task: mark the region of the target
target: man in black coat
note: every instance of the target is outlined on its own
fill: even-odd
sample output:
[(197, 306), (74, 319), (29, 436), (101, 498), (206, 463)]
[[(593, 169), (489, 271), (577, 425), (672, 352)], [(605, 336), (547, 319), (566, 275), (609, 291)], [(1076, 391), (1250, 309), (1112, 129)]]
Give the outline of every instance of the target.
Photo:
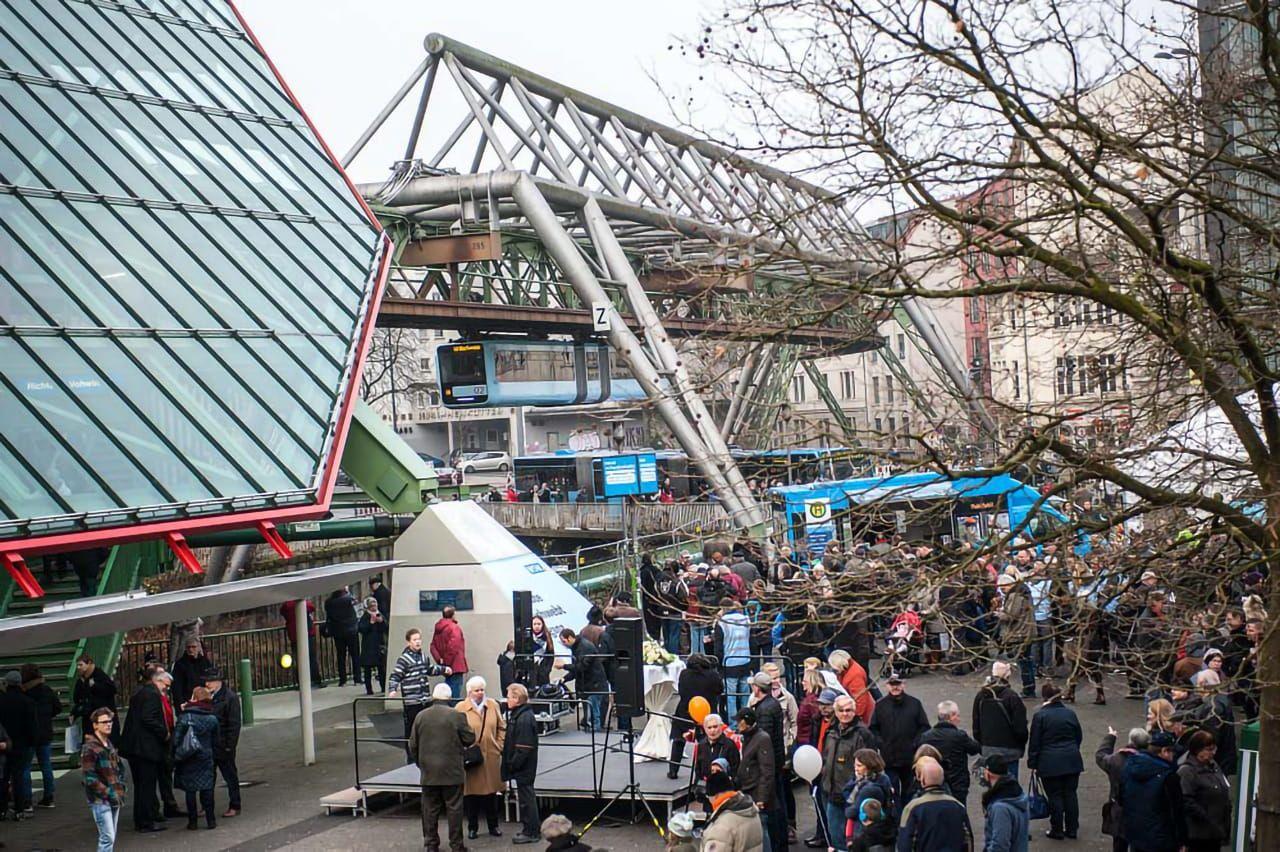
[(528, 690), (523, 684), (513, 683), (507, 687), (507, 701), (510, 711), (503, 748), (501, 771), (502, 780), (515, 783), (518, 813), (522, 828), (512, 841), (517, 844), (536, 843), (540, 838), (540, 818), (537, 805), (535, 783), (538, 759), (538, 744), (537, 727), (534, 713), (528, 702)]
[(178, 708), (191, 700), (193, 689), (203, 685), (209, 673), (214, 667), (212, 661), (204, 654), (200, 641), (193, 637), (187, 640), (184, 654), (175, 664), (172, 671), (173, 682), (169, 693)]
[(227, 818), (238, 816), (241, 810), (241, 800), (236, 759), (238, 741), (242, 728), (242, 710), (239, 696), (225, 680), (222, 671), (215, 669), (209, 673), (205, 684), (212, 695), (213, 712), (219, 723), (219, 741), (214, 756), (216, 770), (222, 775), (228, 791), (229, 805), (222, 817)]
[(887, 681), (888, 693), (876, 703), (869, 726), (870, 730), (881, 740), (880, 751), (886, 766), (886, 772), (892, 782), (897, 800), (903, 802), (903, 791), (911, 785), (914, 752), (918, 738), (931, 728), (920, 700), (905, 693), (905, 682), (895, 672)]
[(955, 701), (945, 700), (937, 705), (937, 724), (920, 735), (919, 744), (932, 746), (941, 753), (946, 783), (953, 797), (962, 804), (966, 804), (971, 778), (967, 757), (977, 755), (982, 751), (979, 743), (960, 727), (960, 711)]
[(775, 792), (772, 800), (777, 806), (768, 810), (768, 830), (772, 849), (785, 849), (787, 842), (787, 825), (786, 808), (782, 806), (785, 794), (783, 787), (788, 773), (785, 740), (785, 714), (780, 703), (772, 696), (773, 678), (765, 672), (759, 672), (751, 678), (751, 707), (755, 712), (760, 730), (769, 736), (773, 759)]
[(597, 646), (582, 636), (577, 635), (572, 629), (566, 628), (559, 634), (563, 644), (570, 648), (573, 661), (569, 663), (557, 658), (553, 666), (565, 671), (564, 681), (575, 681), (575, 693), (588, 701), (587, 711), (584, 715), (583, 730), (604, 730), (605, 711), (609, 690), (609, 686), (601, 655)]
[(345, 686), (347, 681), (347, 662), (351, 662), (353, 683), (359, 685), (361, 678), (358, 623), (354, 599), (346, 586), (331, 593), (324, 603), (324, 607), (326, 615), (325, 628), (335, 647), (339, 676), (339, 687)]
[(116, 708), (116, 686), (113, 681), (107, 674), (97, 667), (93, 659), (87, 655), (83, 655), (76, 663), (77, 676), (73, 688), (72, 698), (71, 721), (80, 723), (83, 735), (88, 736), (92, 731), (89, 715), (95, 710), (104, 707), (111, 710), (113, 718), (112, 739), (118, 734), (114, 720)]
[(9, 803), (9, 790), (13, 791), (15, 813), (19, 815), (32, 809), (30, 798), (23, 798), (23, 770), (30, 765), (35, 753), (39, 730), (37, 704), (22, 690), (22, 679), (19, 671), (9, 671), (4, 678), (4, 691), (0, 696), (0, 727), (7, 731), (9, 743), (4, 764), (4, 773), (0, 781), (0, 814), (5, 814)]
[(975, 697), (972, 712), (974, 737), (982, 747), (983, 756), (995, 754), (1005, 758), (1010, 776), (1018, 779), (1018, 762), (1024, 753), (1029, 733), (1025, 705), (1009, 683), (1010, 665), (1003, 661), (996, 661), (992, 666), (992, 674)]
[(370, 581), (370, 594), (378, 601), (379, 609), (385, 617), (389, 617), (391, 609), (391, 591), (383, 582), (381, 577), (375, 576)]
[(432, 702), (415, 717), (407, 746), (420, 769), (422, 826), (425, 849), (439, 851), (438, 821), (443, 814), (447, 819), (450, 849), (454, 852), (465, 852), (463, 837), (463, 788), (466, 778), (464, 763), (465, 751), (477, 740), (464, 714), (455, 712), (449, 703), (453, 693), (447, 684), (441, 683), (435, 686), (432, 693)]
[(120, 743), (120, 753), (128, 759), (133, 781), (133, 817), (135, 830), (142, 832), (164, 831), (160, 808), (156, 795), (158, 778), (163, 769), (168, 751), (173, 714), (172, 707), (166, 712), (166, 698), (161, 694), (169, 676), (161, 670), (153, 672), (149, 681), (139, 686), (130, 699)]

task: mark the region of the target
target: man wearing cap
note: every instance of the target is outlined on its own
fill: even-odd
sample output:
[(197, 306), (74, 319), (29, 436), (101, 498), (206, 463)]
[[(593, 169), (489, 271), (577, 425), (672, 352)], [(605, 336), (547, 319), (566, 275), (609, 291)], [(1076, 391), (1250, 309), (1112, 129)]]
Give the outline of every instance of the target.
[(984, 834), (984, 852), (1025, 852), (1028, 848), (1030, 825), (1029, 800), (1016, 778), (1009, 774), (1007, 762), (1000, 755), (990, 755), (981, 762), (983, 778), (989, 789), (981, 797), (985, 817)]
[(895, 671), (887, 680), (888, 693), (876, 703), (869, 726), (871, 732), (879, 738), (882, 744), (880, 750), (886, 766), (886, 772), (893, 783), (895, 796), (902, 801), (904, 789), (909, 789), (915, 748), (918, 737), (930, 730), (928, 718), (919, 699), (906, 693), (904, 680)]
[(769, 829), (772, 846), (776, 849), (785, 849), (788, 837), (787, 816), (785, 805), (785, 779), (789, 778), (786, 745), (786, 715), (779, 700), (773, 696), (774, 678), (766, 672), (758, 672), (751, 680), (751, 706), (756, 712), (760, 727), (769, 735), (774, 757), (776, 792), (774, 800), (778, 806), (770, 811)]
[(239, 696), (225, 680), (222, 671), (216, 667), (206, 674), (205, 686), (210, 690), (213, 713), (219, 724), (219, 737), (214, 756), (215, 768), (222, 775), (228, 791), (229, 805), (222, 817), (229, 818), (239, 816), (241, 809), (241, 803), (236, 754), (242, 723), (241, 705)]
[[(776, 778), (780, 764), (775, 762), (774, 748), (769, 733), (761, 728), (756, 708), (747, 707), (740, 711), (737, 721), (737, 728), (741, 743), (741, 758), (736, 776), (737, 786), (755, 804), (765, 839), (763, 848), (785, 849), (785, 827), (782, 836), (783, 846), (774, 847), (775, 833), (773, 814), (780, 811)], [(716, 804), (716, 792), (719, 777), (726, 774), (721, 772), (711, 772), (707, 778), (707, 794), (714, 808)]]
[(665, 852), (698, 852), (699, 846), (698, 840), (694, 836), (694, 822), (693, 815), (687, 811), (682, 811), (672, 815), (668, 822)]
[[(710, 816), (704, 829), (701, 849), (705, 852), (767, 852), (770, 848), (763, 826), (765, 805), (755, 798), (746, 790), (739, 791), (739, 786), (728, 773), (717, 771), (709, 775), (707, 791), (711, 807)], [(749, 708), (742, 711), (743, 716), (753, 713)]]
[(1123, 830), (1132, 850), (1144, 852), (1172, 852), (1186, 845), (1186, 837), (1181, 788), (1174, 763), (1176, 743), (1174, 735), (1158, 730), (1151, 737), (1147, 750), (1133, 754), (1124, 765), (1118, 800), (1123, 809)]

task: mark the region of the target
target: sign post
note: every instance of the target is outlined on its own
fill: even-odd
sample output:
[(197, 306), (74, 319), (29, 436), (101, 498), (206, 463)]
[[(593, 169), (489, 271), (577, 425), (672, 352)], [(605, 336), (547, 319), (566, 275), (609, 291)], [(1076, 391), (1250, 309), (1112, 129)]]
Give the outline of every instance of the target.
[(830, 502), (828, 498), (805, 499), (806, 539), (811, 556), (821, 557), (824, 553), (827, 545), (835, 536), (835, 526), (830, 507)]
[(611, 330), (610, 313), (612, 309), (612, 305), (607, 302), (594, 302), (591, 307), (591, 311), (593, 331), (599, 333), (606, 333)]

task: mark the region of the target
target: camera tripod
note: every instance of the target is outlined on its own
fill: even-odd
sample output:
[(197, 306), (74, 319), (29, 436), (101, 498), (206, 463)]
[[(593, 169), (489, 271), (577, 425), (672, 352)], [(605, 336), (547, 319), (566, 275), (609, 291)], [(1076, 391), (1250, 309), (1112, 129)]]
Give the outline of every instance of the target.
[[(630, 811), (630, 818), (627, 824), (633, 825), (639, 821), (637, 802), (643, 806), (660, 837), (666, 838), (665, 831), (635, 778), (635, 730), (619, 730), (625, 742), (629, 774), (629, 783), (609, 800), (584, 827), (578, 837), (584, 836), (597, 822), (601, 821), (610, 807), (621, 800), (624, 796), (629, 797)], [(601, 765), (601, 777), (604, 777), (604, 768), (609, 752), (609, 730), (605, 729), (604, 754)]]

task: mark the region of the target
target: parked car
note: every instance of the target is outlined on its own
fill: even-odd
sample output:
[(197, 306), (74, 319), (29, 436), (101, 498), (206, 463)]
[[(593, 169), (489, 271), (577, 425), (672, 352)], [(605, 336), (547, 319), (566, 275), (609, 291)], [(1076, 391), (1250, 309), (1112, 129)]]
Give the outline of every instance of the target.
[(432, 467), (437, 478), (438, 485), (455, 486), (463, 484), (463, 474), (455, 468), (448, 465), (439, 457), (427, 453), (419, 452), (418, 454), (422, 460)]
[(462, 468), (465, 473), (472, 473), (480, 471), (491, 471), (506, 472), (511, 469), (511, 459), (508, 453), (497, 451), (484, 451), (480, 452), (464, 453), (462, 463)]

